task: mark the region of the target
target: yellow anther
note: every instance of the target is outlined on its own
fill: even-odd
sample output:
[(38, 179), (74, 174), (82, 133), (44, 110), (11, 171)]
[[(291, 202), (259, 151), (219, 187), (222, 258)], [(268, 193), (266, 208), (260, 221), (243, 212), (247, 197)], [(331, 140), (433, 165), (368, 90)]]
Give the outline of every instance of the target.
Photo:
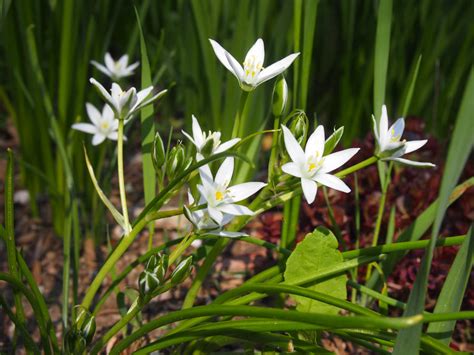
[(311, 171), (315, 169), (317, 165), (318, 164), (312, 163), (310, 163), (309, 166), (308, 171)]
[(215, 197), (217, 201), (221, 201), (224, 197), (224, 194), (220, 191), (216, 191), (215, 196)]

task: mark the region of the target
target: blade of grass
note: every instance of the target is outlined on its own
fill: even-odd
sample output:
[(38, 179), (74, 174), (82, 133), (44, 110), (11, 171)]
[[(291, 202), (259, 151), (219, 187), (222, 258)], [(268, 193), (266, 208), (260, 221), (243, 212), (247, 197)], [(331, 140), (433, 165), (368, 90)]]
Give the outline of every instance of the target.
[(422, 58), (421, 54), (418, 58), (413, 74), (412, 78), (408, 87), (408, 89), (402, 106), (401, 117), (405, 117), (408, 113), (412, 99), (413, 94), (416, 83), (421, 62)]
[[(142, 109), (140, 117), (141, 119), (141, 140), (142, 158), (143, 180), (145, 205), (147, 204), (154, 198), (156, 191), (156, 175), (153, 164), (151, 154), (155, 132), (153, 116), (153, 105), (150, 105)], [(143, 89), (152, 85), (151, 73), (147, 50), (139, 15), (135, 6), (135, 12), (139, 31), (141, 56), (142, 88)], [(148, 228), (149, 234), (148, 249), (152, 248), (154, 229), (154, 223), (149, 223)]]
[[(471, 226), (470, 230), (453, 263), (436, 303), (433, 313), (437, 314), (440, 313), (454, 312), (459, 311), (462, 303), (464, 294), (470, 277), (474, 259), (474, 228)], [(444, 344), (449, 345), (450, 341), (455, 325), (455, 321), (441, 322), (430, 324), (427, 331), (429, 335), (443, 342)]]
[[(16, 254), (16, 248), (14, 230), (14, 215), (13, 192), (14, 188), (13, 173), (13, 153), (11, 149), (7, 149), (7, 164), (5, 180), (5, 193), (4, 197), (5, 213), (6, 246), (7, 250), (7, 257), (8, 269), (13, 278), (20, 279), (20, 274), (18, 270), (18, 264)], [(21, 293), (14, 289), (14, 299), (16, 310), (16, 317), (19, 323), (23, 325), (25, 324), (25, 314), (21, 299)]]
[[(421, 313), (424, 308), (428, 278), (435, 245), (444, 215), (449, 204), (449, 196), (451, 192), (458, 180), (474, 143), (474, 136), (471, 129), (472, 123), (472, 112), (474, 112), (474, 69), (472, 68), (466, 87), (449, 148), (445, 170), (441, 185), (439, 197), (439, 202), (431, 234), (430, 244), (427, 249), (419, 270), (412, 290), (409, 297), (407, 309), (404, 313), (406, 315), (412, 315)], [(394, 350), (394, 354), (416, 354), (419, 348), (422, 326), (415, 326), (398, 334)]]

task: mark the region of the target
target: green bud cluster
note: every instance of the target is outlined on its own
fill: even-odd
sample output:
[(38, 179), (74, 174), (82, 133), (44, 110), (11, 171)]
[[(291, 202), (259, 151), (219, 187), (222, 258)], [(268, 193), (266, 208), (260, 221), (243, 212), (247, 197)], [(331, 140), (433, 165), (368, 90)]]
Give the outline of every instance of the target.
[(70, 328), (66, 333), (64, 341), (65, 351), (68, 354), (79, 354), (84, 353), (87, 347), (92, 341), (96, 328), (95, 317), (87, 310), (81, 306), (76, 306), (75, 309), (76, 316), (73, 323)]

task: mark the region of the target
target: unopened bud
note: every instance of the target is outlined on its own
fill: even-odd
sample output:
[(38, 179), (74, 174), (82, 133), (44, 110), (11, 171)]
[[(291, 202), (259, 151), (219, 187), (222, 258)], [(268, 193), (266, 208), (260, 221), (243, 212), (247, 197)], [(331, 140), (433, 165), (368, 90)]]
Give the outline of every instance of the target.
[(304, 111), (297, 111), (294, 116), (292, 120), (289, 128), (292, 133), (300, 145), (304, 144), (307, 136), (308, 128), (309, 124), (308, 119)]
[(159, 174), (161, 173), (163, 164), (165, 163), (165, 150), (163, 142), (159, 132), (156, 132), (153, 144), (152, 161), (156, 172)]
[(144, 271), (140, 274), (139, 279), (139, 287), (140, 293), (142, 296), (147, 295), (151, 293), (157, 289), (160, 284), (160, 280), (158, 278), (154, 273), (146, 271)]
[(184, 148), (181, 143), (173, 147), (169, 155), (169, 157), (166, 166), (166, 173), (169, 179), (172, 179), (178, 175), (182, 170), (184, 164), (185, 158), (185, 153)]
[(178, 265), (171, 275), (171, 282), (175, 285), (176, 285), (184, 281), (189, 275), (191, 273), (193, 257), (189, 256), (178, 264)]
[(272, 99), (272, 112), (274, 116), (281, 116), (284, 112), (287, 104), (288, 98), (288, 87), (285, 79), (283, 75), (279, 76), (274, 85)]

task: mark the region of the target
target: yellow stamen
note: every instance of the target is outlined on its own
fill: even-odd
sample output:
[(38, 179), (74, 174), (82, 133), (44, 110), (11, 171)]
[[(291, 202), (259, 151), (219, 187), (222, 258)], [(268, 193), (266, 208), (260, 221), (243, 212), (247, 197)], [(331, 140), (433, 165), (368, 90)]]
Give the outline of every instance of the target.
[(317, 165), (314, 163), (310, 163), (309, 166), (308, 171), (311, 171), (315, 169)]
[(224, 194), (222, 192), (218, 191), (217, 192), (216, 190), (215, 197), (217, 201), (221, 201), (224, 197)]

